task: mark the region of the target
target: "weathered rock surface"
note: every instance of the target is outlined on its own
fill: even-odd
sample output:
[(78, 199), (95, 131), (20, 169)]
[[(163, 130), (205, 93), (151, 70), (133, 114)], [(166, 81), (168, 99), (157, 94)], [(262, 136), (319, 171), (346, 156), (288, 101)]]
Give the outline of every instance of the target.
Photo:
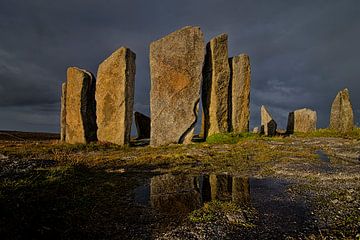
[(202, 102), (205, 119), (204, 133), (205, 137), (218, 133), (224, 133), (229, 131), (229, 93), (230, 69), (228, 59), (228, 38), (225, 33), (214, 38), (207, 44), (206, 51), (205, 62), (203, 70)]
[(66, 134), (65, 138), (67, 143), (86, 143), (97, 140), (96, 133), (97, 129), (96, 122), (95, 84), (95, 78), (92, 73), (85, 70), (74, 67), (69, 67), (67, 71), (66, 96)]
[(288, 117), (287, 132), (287, 133), (302, 132), (311, 132), (316, 130), (317, 118), (317, 112), (310, 109), (304, 108), (303, 109), (299, 109), (293, 112), (290, 112)]
[(62, 85), (61, 102), (60, 122), (60, 141), (65, 141), (66, 131), (66, 83), (63, 83)]
[(253, 129), (253, 133), (257, 134), (260, 133), (259, 127), (254, 127)]
[(141, 139), (150, 138), (151, 124), (151, 119), (147, 116), (139, 112), (135, 112), (134, 115), (135, 119), (135, 123), (138, 135), (137, 139)]
[(231, 93), (231, 99), (230, 103), (231, 107), (231, 131), (236, 133), (249, 132), (250, 110), (250, 75), (251, 73), (249, 56), (245, 54), (242, 54), (229, 59), (229, 63), (231, 72), (230, 76)]
[(98, 127), (97, 134), (98, 140), (104, 142), (109, 142), (120, 145), (124, 145), (130, 143), (130, 136), (133, 111), (134, 98), (135, 70), (136, 72), (135, 61), (136, 55), (129, 48), (121, 47), (99, 65), (97, 76), (96, 91), (96, 98), (97, 106), (96, 110), (97, 114), (97, 123)]
[(277, 124), (274, 120), (265, 106), (261, 106), (261, 133), (266, 135), (267, 136), (272, 136), (276, 135)]
[(183, 28), (168, 35), (150, 44), (151, 96), (150, 104), (151, 106), (151, 134), (150, 145), (155, 146), (176, 143), (190, 143), (193, 136), (194, 129), (198, 115), (198, 106), (200, 98), (201, 76), (204, 59), (204, 37), (199, 27), (188, 27)]
[(351, 131), (353, 129), (354, 125), (354, 121), (352, 105), (350, 101), (350, 97), (349, 92), (347, 88), (345, 88), (345, 89), (339, 92), (338, 93), (335, 98), (332, 104), (330, 118), (330, 124), (329, 128), (343, 132)]

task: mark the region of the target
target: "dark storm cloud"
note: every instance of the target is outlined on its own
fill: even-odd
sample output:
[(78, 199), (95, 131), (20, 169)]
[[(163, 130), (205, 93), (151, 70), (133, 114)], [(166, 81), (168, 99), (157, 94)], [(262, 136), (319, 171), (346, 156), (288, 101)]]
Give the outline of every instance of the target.
[(137, 53), (137, 65), (135, 99), (135, 109), (148, 114), (150, 85), (148, 55), (148, 47), (151, 42), (185, 25), (199, 25), (204, 32), (207, 40), (226, 31), (229, 35), (229, 55), (236, 55), (244, 52), (250, 54), (252, 67), (252, 91), (251, 102), (252, 126), (259, 124), (259, 109), (262, 104), (267, 105), (281, 127), (285, 126), (288, 111), (303, 107), (309, 107), (318, 111), (320, 127), (325, 127), (328, 123), (329, 112), (332, 101), (339, 89), (349, 87), (357, 122), (359, 122), (360, 84), (358, 79), (360, 75), (359, 45), (360, 39), (360, 16), (358, 12), (360, 2), (356, 0), (340, 1), (243, 1), (233, 0), (227, 1), (213, 0), (153, 1), (139, 0), (123, 1), (115, 0), (101, 1), (89, 0), (85, 1), (9, 0), (0, 0), (0, 129), (12, 129), (58, 131), (60, 86), (66, 77), (66, 68), (73, 65), (88, 69), (96, 74), (98, 64), (119, 47), (125, 45)]

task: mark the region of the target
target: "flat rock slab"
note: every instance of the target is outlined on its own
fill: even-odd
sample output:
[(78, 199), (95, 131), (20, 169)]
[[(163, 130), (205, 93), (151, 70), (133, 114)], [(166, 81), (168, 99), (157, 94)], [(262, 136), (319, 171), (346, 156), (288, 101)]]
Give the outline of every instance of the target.
[(95, 84), (95, 78), (92, 73), (82, 69), (74, 67), (69, 67), (67, 71), (66, 94), (66, 133), (65, 139), (67, 143), (86, 143), (97, 140), (96, 133), (97, 129), (96, 122)]
[(121, 47), (99, 65), (97, 76), (96, 91), (96, 98), (97, 106), (96, 110), (97, 114), (97, 123), (98, 127), (97, 134), (98, 140), (102, 142), (108, 142), (120, 145), (130, 144), (130, 137), (133, 111), (134, 97), (135, 72), (136, 70), (135, 61), (136, 55), (129, 48)]
[(226, 34), (222, 34), (210, 40), (211, 41), (207, 44), (206, 51), (205, 62), (203, 70), (202, 100), (205, 121), (204, 122), (204, 133), (205, 137), (218, 133), (224, 133), (229, 131), (229, 92), (230, 72), (230, 68), (228, 60), (228, 37)]
[(251, 79), (250, 76), (251, 72), (250, 65), (250, 60), (249, 56), (245, 54), (241, 54), (241, 55), (230, 58), (229, 61), (231, 72), (230, 84), (231, 88), (231, 103), (230, 101), (231, 109), (231, 131), (236, 133), (249, 132), (250, 110), (250, 83)]
[(139, 112), (135, 112), (134, 114), (135, 120), (135, 124), (137, 131), (138, 135), (137, 139), (146, 139), (150, 138), (151, 124), (151, 119), (147, 116)]
[(277, 124), (274, 120), (265, 106), (261, 106), (261, 133), (266, 135), (267, 136), (272, 136), (276, 135), (277, 125)]
[(150, 103), (151, 109), (151, 136), (150, 145), (155, 146), (164, 145), (174, 143), (190, 143), (191, 141), (198, 114), (198, 106), (200, 98), (201, 76), (204, 59), (204, 37), (199, 27), (185, 27), (168, 35), (163, 38), (151, 43), (150, 48), (151, 97)]
[(330, 118), (330, 124), (329, 128), (335, 130), (343, 132), (345, 132), (353, 130), (354, 124), (354, 119), (352, 105), (350, 101), (350, 96), (349, 92), (347, 88), (345, 88), (345, 89), (339, 92), (338, 93), (335, 98), (332, 104)]
[(317, 120), (317, 112), (310, 109), (304, 108), (303, 109), (299, 109), (293, 112), (289, 113), (287, 129), (287, 133), (302, 132), (311, 132), (316, 130)]

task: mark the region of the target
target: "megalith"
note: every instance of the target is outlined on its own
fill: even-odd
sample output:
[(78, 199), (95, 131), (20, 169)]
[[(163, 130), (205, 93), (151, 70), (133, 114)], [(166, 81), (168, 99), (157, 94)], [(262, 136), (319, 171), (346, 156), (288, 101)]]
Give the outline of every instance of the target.
[(332, 104), (330, 116), (330, 124), (329, 128), (335, 130), (343, 132), (345, 132), (353, 130), (354, 124), (354, 119), (352, 105), (350, 101), (350, 97), (349, 92), (347, 88), (345, 88), (345, 89), (339, 92), (338, 93), (335, 98)]
[(96, 102), (97, 124), (98, 128), (97, 133), (98, 140), (102, 142), (108, 142), (120, 145), (130, 144), (130, 137), (133, 111), (134, 97), (135, 72), (136, 70), (135, 61), (136, 55), (129, 49), (125, 47), (121, 47), (99, 65), (96, 84)]
[(288, 120), (287, 129), (287, 133), (291, 134), (295, 132), (305, 132), (303, 133), (311, 132), (316, 130), (317, 118), (317, 112), (310, 109), (304, 108), (303, 109), (299, 109), (289, 113)]
[(134, 114), (135, 120), (135, 124), (137, 131), (138, 135), (137, 139), (146, 139), (150, 138), (151, 124), (151, 119), (147, 116), (139, 112), (135, 112)]
[(64, 83), (62, 83), (61, 101), (61, 105), (60, 120), (60, 141), (65, 141), (66, 131), (66, 82)]
[(206, 53), (203, 71), (202, 100), (204, 115), (204, 137), (206, 137), (218, 133), (224, 133), (229, 131), (229, 93), (230, 71), (228, 56), (228, 38), (227, 34), (222, 34), (210, 40), (206, 47)]
[(268, 111), (265, 106), (261, 106), (261, 133), (267, 136), (272, 136), (276, 135), (277, 124)]
[(250, 60), (249, 56), (245, 54), (242, 54), (229, 59), (230, 71), (230, 89), (231, 98), (230, 105), (231, 117), (230, 130), (235, 133), (249, 132), (250, 110), (250, 76), (251, 72), (250, 65)]
[(198, 117), (198, 108), (200, 97), (202, 67), (204, 60), (204, 37), (202, 32), (199, 27), (195, 27), (187, 26), (164, 37), (151, 43), (150, 48), (150, 63), (151, 85), (150, 107), (151, 109), (151, 128), (150, 145), (155, 146), (164, 145), (174, 143), (190, 143), (192, 139), (195, 125)]
[(66, 129), (65, 138), (67, 143), (86, 143), (97, 140), (96, 133), (97, 130), (96, 121), (95, 84), (95, 78), (91, 72), (75, 67), (69, 67), (67, 70), (66, 95), (66, 112), (65, 116), (66, 120)]

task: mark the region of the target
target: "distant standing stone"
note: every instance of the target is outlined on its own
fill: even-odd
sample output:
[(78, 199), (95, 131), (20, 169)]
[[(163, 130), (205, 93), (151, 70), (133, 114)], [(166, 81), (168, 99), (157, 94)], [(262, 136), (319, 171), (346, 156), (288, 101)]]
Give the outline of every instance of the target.
[(253, 129), (253, 133), (258, 134), (260, 132), (259, 127), (254, 127)]
[(241, 55), (230, 58), (229, 61), (231, 72), (231, 80), (230, 78), (231, 86), (231, 131), (236, 133), (249, 132), (250, 110), (250, 75), (251, 73), (249, 56), (245, 54), (241, 54)]
[(134, 115), (135, 119), (135, 123), (138, 135), (138, 139), (143, 139), (150, 138), (150, 134), (151, 128), (150, 130), (151, 123), (151, 119), (147, 116), (139, 112), (135, 112)]
[(86, 143), (97, 140), (96, 133), (97, 129), (96, 122), (95, 84), (95, 78), (92, 73), (85, 70), (74, 67), (69, 67), (67, 71), (66, 96), (66, 134), (65, 138), (67, 143)]
[(304, 108), (289, 113), (287, 128), (287, 133), (302, 132), (311, 132), (316, 130), (317, 118), (317, 112), (310, 109)]
[(192, 27), (188, 26), (172, 33), (156, 41), (151, 43), (150, 48), (151, 97), (150, 101), (151, 111), (151, 134), (150, 145), (155, 146), (164, 145), (174, 143), (190, 143), (193, 136), (194, 129), (198, 116), (198, 108), (200, 97), (201, 79), (201, 75), (204, 58), (204, 37), (199, 27)]
[(277, 124), (274, 120), (265, 106), (261, 106), (261, 133), (266, 135), (267, 136), (272, 136), (276, 135)]
[(66, 131), (66, 82), (64, 83), (62, 83), (61, 103), (60, 122), (60, 141), (65, 141)]
[(335, 98), (332, 104), (330, 118), (330, 129), (337, 130), (343, 132), (345, 132), (353, 130), (354, 125), (353, 112), (352, 105), (350, 101), (350, 97), (349, 92), (347, 88), (345, 88), (345, 89), (339, 92), (338, 93)]
[(206, 137), (218, 133), (224, 133), (229, 131), (229, 92), (230, 70), (228, 59), (228, 37), (226, 34), (222, 34), (210, 40), (211, 41), (207, 44), (206, 51), (205, 62), (203, 70), (202, 102), (205, 119), (204, 130), (204, 136)]
[(130, 137), (133, 111), (134, 97), (135, 72), (136, 70), (135, 61), (136, 55), (129, 48), (121, 47), (99, 65), (97, 76), (96, 91), (96, 98), (97, 106), (96, 110), (97, 114), (97, 123), (98, 127), (97, 134), (98, 140), (104, 142), (108, 142), (120, 145), (130, 144)]

